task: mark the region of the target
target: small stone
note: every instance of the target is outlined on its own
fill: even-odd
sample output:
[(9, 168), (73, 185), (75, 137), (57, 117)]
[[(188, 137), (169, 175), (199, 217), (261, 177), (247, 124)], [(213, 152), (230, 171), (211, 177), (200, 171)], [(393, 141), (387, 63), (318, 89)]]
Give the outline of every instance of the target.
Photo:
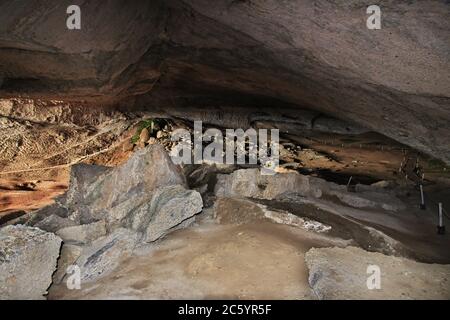
[(146, 147), (146, 143), (141, 141), (139, 141), (137, 145), (139, 149), (144, 149)]
[(146, 128), (145, 128), (141, 131), (140, 135), (139, 142), (144, 143), (145, 143), (149, 140), (150, 136), (150, 133), (148, 129)]

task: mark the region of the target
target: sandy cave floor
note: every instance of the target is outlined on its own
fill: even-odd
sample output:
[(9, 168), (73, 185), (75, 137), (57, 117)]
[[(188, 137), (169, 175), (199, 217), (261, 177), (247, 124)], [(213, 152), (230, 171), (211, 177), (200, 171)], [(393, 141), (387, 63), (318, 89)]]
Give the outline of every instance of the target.
[(293, 227), (266, 222), (238, 225), (221, 225), (210, 222), (203, 222), (186, 229), (175, 231), (156, 244), (141, 248), (134, 256), (121, 262), (120, 266), (109, 274), (95, 282), (82, 284), (81, 290), (68, 290), (64, 284), (50, 288), (49, 299), (316, 299), (308, 283), (308, 271), (304, 258), (305, 253), (313, 247), (344, 246), (344, 241), (325, 236)]

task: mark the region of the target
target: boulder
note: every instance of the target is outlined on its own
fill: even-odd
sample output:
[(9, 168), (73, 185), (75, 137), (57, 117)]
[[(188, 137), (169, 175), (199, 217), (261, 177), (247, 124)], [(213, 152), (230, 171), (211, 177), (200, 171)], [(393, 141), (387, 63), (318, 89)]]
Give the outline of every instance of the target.
[(313, 190), (310, 185), (310, 177), (295, 173), (287, 173), (268, 176), (260, 174), (260, 169), (243, 169), (237, 170), (230, 174), (218, 174), (215, 192), (216, 196), (229, 197), (237, 196), (244, 197), (248, 197), (264, 199), (273, 199), (282, 194), (288, 192), (296, 192), (303, 195), (315, 194), (320, 197), (320, 190)]
[(142, 143), (147, 143), (150, 138), (150, 133), (148, 129), (147, 128), (143, 128), (141, 132), (139, 138), (139, 142)]
[[(40, 211), (45, 212), (50, 211), (50, 213), (57, 211), (63, 213), (71, 220), (79, 224), (89, 224), (104, 219), (108, 227), (117, 227), (121, 225), (121, 221), (132, 211), (150, 200), (154, 191), (160, 187), (172, 185), (185, 185), (185, 179), (179, 167), (174, 165), (161, 145), (153, 145), (138, 151), (124, 164), (115, 168), (111, 168), (94, 165), (78, 164), (73, 166), (71, 170), (70, 185), (66, 194), (56, 201), (57, 203)], [(34, 221), (39, 221), (38, 214)]]
[(316, 198), (335, 197), (348, 206), (359, 208), (380, 208), (391, 211), (396, 211), (404, 209), (405, 205), (397, 198), (386, 190), (371, 186), (364, 186), (358, 185), (357, 192), (348, 192), (346, 186), (337, 184), (315, 177), (300, 174), (296, 172), (278, 173), (271, 176), (262, 175), (259, 169), (239, 169), (230, 174), (219, 174), (217, 178), (217, 183), (215, 189), (215, 195), (221, 197), (246, 197), (271, 200), (290, 193), (294, 193), (305, 197)]
[[(319, 299), (450, 299), (450, 265), (428, 264), (420, 263), (404, 258), (389, 256), (380, 253), (370, 252), (355, 247), (335, 248), (313, 248), (308, 251), (305, 257), (306, 263), (309, 270), (309, 284)], [(373, 287), (374, 282), (369, 277), (375, 275), (377, 268), (380, 272), (380, 288)]]
[(0, 299), (44, 299), (48, 289), (52, 282), (52, 275), (56, 268), (62, 240), (52, 233), (46, 232), (37, 228), (29, 227), (22, 225), (6, 226), (0, 230)]
[(203, 206), (201, 195), (196, 191), (186, 190), (186, 182), (181, 168), (173, 164), (163, 146), (155, 144), (138, 151), (124, 164), (115, 168), (110, 168), (101, 166), (80, 164), (72, 167), (69, 190), (52, 205), (37, 211), (29, 222), (30, 225), (40, 225), (57, 233), (66, 243), (77, 244), (86, 244), (118, 228), (126, 227), (144, 234), (143, 241), (153, 241), (164, 235), (175, 227), (186, 226), (193, 216), (201, 211)]

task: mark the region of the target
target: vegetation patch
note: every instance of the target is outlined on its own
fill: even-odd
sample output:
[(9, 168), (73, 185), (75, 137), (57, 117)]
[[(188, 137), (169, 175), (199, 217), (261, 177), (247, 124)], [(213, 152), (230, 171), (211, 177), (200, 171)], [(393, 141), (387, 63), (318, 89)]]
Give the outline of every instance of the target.
[(134, 144), (138, 143), (142, 130), (147, 129), (152, 137), (166, 122), (164, 119), (159, 119), (155, 118), (157, 119), (149, 119), (143, 120), (138, 123), (136, 133), (132, 136), (131, 141)]

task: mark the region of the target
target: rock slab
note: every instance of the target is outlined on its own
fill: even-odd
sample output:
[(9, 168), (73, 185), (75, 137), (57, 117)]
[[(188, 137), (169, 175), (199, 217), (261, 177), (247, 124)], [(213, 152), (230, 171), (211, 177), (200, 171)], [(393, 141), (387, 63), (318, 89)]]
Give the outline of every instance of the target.
[[(355, 247), (335, 248), (314, 248), (308, 251), (305, 257), (306, 263), (309, 270), (309, 284), (319, 299), (380, 299), (384, 300), (391, 299), (450, 299), (450, 265), (428, 264), (420, 263), (404, 258), (389, 256), (379, 253), (370, 252)], [(375, 275), (374, 266), (380, 270), (380, 284), (379, 289), (369, 289), (367, 283), (369, 277)]]

